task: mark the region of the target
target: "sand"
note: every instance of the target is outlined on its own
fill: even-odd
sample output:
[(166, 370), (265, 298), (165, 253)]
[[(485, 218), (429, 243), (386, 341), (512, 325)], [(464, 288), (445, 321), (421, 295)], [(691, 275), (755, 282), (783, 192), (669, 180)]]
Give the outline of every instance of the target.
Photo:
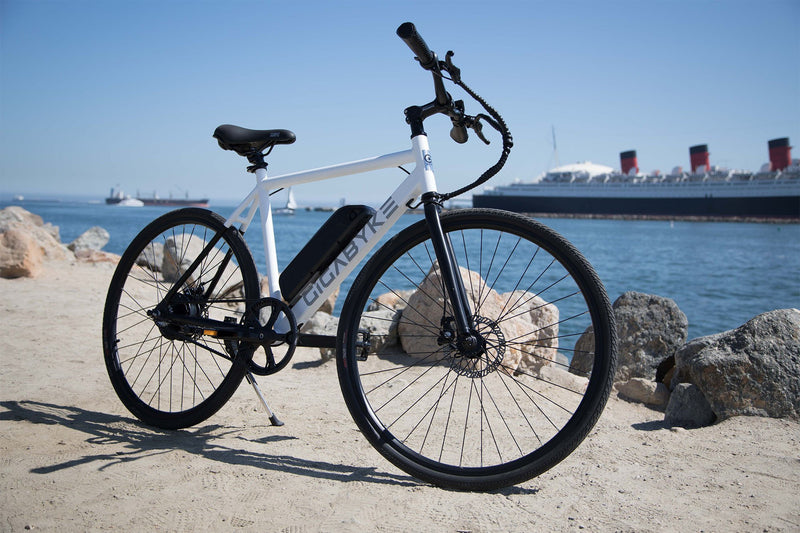
[(117, 398), (106, 375), (101, 345), (102, 308), (113, 264), (49, 263), (39, 278), (0, 281), (0, 531), (48, 530), (269, 531), (287, 532), (392, 531), (476, 532), (497, 531), (800, 531), (800, 425), (793, 421), (739, 416), (708, 428), (690, 430), (665, 428), (662, 413), (612, 397), (595, 430), (571, 456), (538, 478), (505, 490), (482, 494), (445, 491), (417, 481), (392, 466), (372, 449), (353, 424), (339, 393), (335, 362), (320, 363), (317, 350), (298, 349), (290, 367), (259, 382), (284, 426), (273, 428), (246, 381), (219, 413), (197, 427), (175, 432), (147, 428), (130, 415)]

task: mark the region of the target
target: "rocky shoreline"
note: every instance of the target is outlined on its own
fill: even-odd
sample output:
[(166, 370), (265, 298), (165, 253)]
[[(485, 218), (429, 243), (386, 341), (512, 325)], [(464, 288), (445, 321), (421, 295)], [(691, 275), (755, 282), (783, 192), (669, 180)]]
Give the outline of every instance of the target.
[[(688, 428), (701, 427), (735, 416), (747, 415), (800, 420), (800, 309), (775, 310), (755, 317), (735, 330), (688, 340), (688, 319), (673, 300), (660, 296), (627, 291), (613, 303), (618, 335), (618, 365), (614, 388), (622, 399), (641, 403), (664, 412), (666, 425)], [(101, 251), (110, 238), (104, 228), (92, 227), (67, 246), (60, 242), (58, 227), (19, 207), (9, 207), (0, 211), (0, 278), (37, 277), (46, 261), (71, 259), (89, 263), (117, 263), (118, 256)], [(387, 295), (375, 312), (382, 315), (369, 325), (376, 351), (395, 345), (413, 353), (417, 348), (405, 345), (417, 336), (400, 320), (405, 302), (398, 302), (395, 295)], [(518, 353), (512, 367), (539, 371), (543, 361), (556, 368), (549, 373), (565, 374), (556, 367), (562, 365), (575, 375), (584, 375), (592, 368), (577, 355), (571, 362), (556, 362), (556, 349), (551, 347), (545, 355), (538, 354), (533, 362)], [(338, 323), (332, 314), (334, 298), (303, 327), (305, 333), (335, 336)], [(542, 301), (536, 313), (526, 317), (532, 330), (541, 330), (544, 324), (557, 321), (558, 311)], [(588, 351), (593, 342), (592, 331), (586, 331), (576, 344), (576, 354)], [(332, 349), (321, 349), (322, 360), (333, 357)], [(423, 297), (416, 308), (425, 313)], [(408, 302), (417, 301), (411, 293)]]

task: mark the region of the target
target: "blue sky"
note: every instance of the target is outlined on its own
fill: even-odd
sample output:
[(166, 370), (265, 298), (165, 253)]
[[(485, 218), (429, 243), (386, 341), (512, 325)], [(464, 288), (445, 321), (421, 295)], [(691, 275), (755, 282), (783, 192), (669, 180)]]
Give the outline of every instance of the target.
[[(429, 44), (442, 57), (451, 48), (465, 80), (504, 115), (515, 138), (515, 148), (504, 171), (490, 183), (533, 178), (554, 164), (550, 129), (555, 126), (560, 163), (590, 160), (618, 168), (620, 151), (636, 149), (642, 171), (689, 166), (688, 146), (708, 143), (713, 164), (756, 171), (767, 159), (767, 140), (784, 136), (800, 144), (800, 0), (555, 2), (521, 1), (396, 2), (230, 1), (38, 1), (0, 0), (0, 198), (10, 194), (103, 196), (116, 184), (131, 193), (157, 191), (163, 196), (184, 191), (217, 199), (244, 197), (254, 183), (241, 158), (218, 148), (211, 134), (218, 124), (231, 123), (253, 128), (288, 128), (298, 135), (295, 145), (277, 147), (268, 160), (272, 175), (352, 160), (408, 148), (408, 131), (401, 112), (407, 106), (432, 99), (431, 81), (393, 31), (405, 20), (413, 21)], [(498, 143), (486, 148), (476, 139), (461, 147), (450, 141), (448, 120), (434, 117), (427, 124), (440, 190), (450, 190), (475, 177), (496, 160)], [(398, 170), (302, 186), (295, 192), (300, 204), (376, 201), (386, 197), (401, 176)], [(480, 111), (468, 102), (468, 113)]]

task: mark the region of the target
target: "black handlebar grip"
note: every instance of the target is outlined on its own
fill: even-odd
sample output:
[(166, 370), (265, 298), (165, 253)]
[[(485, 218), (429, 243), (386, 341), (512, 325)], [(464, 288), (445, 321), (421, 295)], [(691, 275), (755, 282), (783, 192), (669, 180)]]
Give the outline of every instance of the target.
[(425, 42), (417, 31), (413, 23), (407, 22), (399, 26), (396, 33), (409, 47), (416, 56), (423, 68), (428, 69), (433, 67), (435, 63), (435, 57)]

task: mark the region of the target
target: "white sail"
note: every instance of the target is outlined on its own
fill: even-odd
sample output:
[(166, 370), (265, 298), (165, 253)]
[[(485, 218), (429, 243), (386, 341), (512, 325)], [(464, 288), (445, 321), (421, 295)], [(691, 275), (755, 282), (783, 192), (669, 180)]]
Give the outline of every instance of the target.
[(296, 202), (291, 186), (288, 190), (288, 194), (286, 208), (292, 210), (297, 209), (298, 205)]

